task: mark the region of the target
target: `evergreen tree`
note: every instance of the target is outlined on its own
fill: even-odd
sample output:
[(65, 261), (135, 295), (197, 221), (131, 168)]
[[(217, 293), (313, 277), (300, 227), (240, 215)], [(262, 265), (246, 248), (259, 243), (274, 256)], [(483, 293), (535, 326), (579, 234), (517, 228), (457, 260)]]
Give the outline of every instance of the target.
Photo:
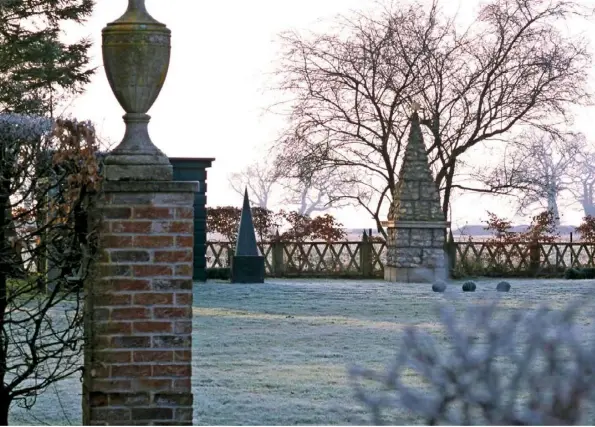
[[(83, 255), (88, 244), (87, 230), (76, 226), (86, 215), (90, 192), (96, 177), (87, 177), (88, 172), (97, 170), (94, 153), (95, 140), (91, 125), (85, 122), (53, 120), (59, 113), (55, 108), (64, 100), (80, 94), (95, 71), (89, 67), (90, 40), (84, 39), (71, 43), (65, 43), (64, 24), (84, 22), (92, 13), (95, 0), (0, 0), (0, 425), (7, 425), (9, 409), (12, 403), (29, 409), (35, 402), (36, 396), (46, 390), (48, 386), (79, 371), (82, 351), (82, 301), (80, 287), (89, 255)], [(57, 277), (53, 279), (43, 271), (34, 271), (46, 259), (51, 262)], [(55, 165), (69, 166), (53, 180), (48, 180)], [(69, 198), (49, 197), (62, 189)], [(47, 161), (48, 153), (52, 153), (51, 163)], [(25, 256), (15, 258), (15, 251)], [(24, 274), (15, 277), (16, 270)], [(65, 313), (61, 318), (54, 313)]]
[(66, 97), (81, 93), (85, 84), (89, 82), (94, 70), (89, 68), (88, 51), (91, 45), (90, 40), (83, 39), (71, 44), (64, 43), (61, 39), (63, 32), (63, 24), (67, 22), (82, 23), (91, 15), (95, 0), (0, 0), (0, 112), (50, 116), (54, 116), (55, 105)]

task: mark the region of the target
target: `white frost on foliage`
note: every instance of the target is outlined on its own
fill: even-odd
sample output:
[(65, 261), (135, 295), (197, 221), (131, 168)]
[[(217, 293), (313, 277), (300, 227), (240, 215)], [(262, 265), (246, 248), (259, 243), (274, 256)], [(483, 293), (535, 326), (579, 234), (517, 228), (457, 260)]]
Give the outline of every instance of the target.
[[(585, 331), (580, 331), (574, 320), (581, 304), (572, 304), (562, 310), (551, 310), (543, 306), (536, 311), (505, 313), (499, 311), (497, 303), (468, 307), (461, 319), (457, 319), (454, 310), (446, 306), (440, 307), (439, 314), (450, 346), (446, 350), (429, 334), (413, 327), (405, 330), (396, 360), (385, 373), (355, 367), (350, 372), (356, 397), (370, 409), (375, 425), (390, 422), (384, 414), (396, 408), (407, 409), (425, 418), (427, 423), (512, 425), (541, 424), (579, 424), (593, 422), (585, 418), (594, 401), (595, 379), (595, 349), (585, 338)], [(412, 371), (421, 378), (421, 387), (415, 388), (405, 384)], [(363, 380), (381, 383), (382, 391), (371, 392), (362, 385)]]
[(19, 114), (0, 114), (0, 142), (10, 142), (18, 140), (36, 140), (47, 134), (52, 130), (53, 124), (53, 120), (47, 117), (23, 115)]

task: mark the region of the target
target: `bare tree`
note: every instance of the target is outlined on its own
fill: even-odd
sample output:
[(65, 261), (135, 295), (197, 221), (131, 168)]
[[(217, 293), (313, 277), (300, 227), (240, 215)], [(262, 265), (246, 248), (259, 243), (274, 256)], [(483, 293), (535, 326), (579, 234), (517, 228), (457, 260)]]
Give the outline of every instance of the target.
[(414, 102), (420, 104), (430, 159), (442, 194), (442, 208), (447, 216), (453, 190), (491, 191), (464, 185), (459, 179), (460, 158), (475, 146), (505, 138), (520, 124), (538, 126), (547, 130), (553, 124), (566, 120), (569, 105), (589, 102), (591, 96), (584, 87), (591, 58), (584, 39), (563, 34), (559, 25), (582, 11), (573, 1), (553, 0), (492, 0), (482, 6), (475, 20), (468, 28), (460, 29), (453, 18), (441, 13), (436, 0), (429, 8), (416, 4), (407, 7), (397, 2), (371, 12), (338, 17), (334, 33), (305, 35), (289, 31), (281, 35), (283, 46), (277, 76), (279, 80), (277, 89), (287, 96), (286, 101), (276, 105), (288, 118), (287, 130), (279, 142), (284, 157), (286, 172), (301, 177), (329, 169), (352, 187), (351, 193), (344, 192), (341, 199), (350, 199), (367, 210), (382, 231), (380, 214), (392, 200), (407, 127), (408, 107)]
[[(34, 404), (37, 396), (52, 384), (81, 370), (83, 313), (82, 282), (89, 274), (88, 266), (97, 251), (96, 224), (89, 216), (98, 187), (98, 169), (94, 131), (90, 124), (67, 120), (58, 120), (54, 123), (48, 119), (16, 115), (0, 115), (0, 425), (7, 425), (9, 408), (13, 403), (28, 408)], [(16, 260), (8, 236), (10, 230), (16, 230), (12, 237), (22, 249), (22, 257)], [(26, 274), (18, 278), (14, 276), (15, 267)], [(48, 270), (38, 268), (46, 263)]]
[(229, 182), (233, 190), (243, 197), (245, 187), (248, 188), (251, 204), (267, 210), (272, 200), (278, 194), (281, 205), (290, 205), (301, 215), (309, 216), (317, 212), (324, 212), (333, 207), (345, 206), (345, 202), (337, 198), (337, 194), (346, 186), (341, 182), (329, 171), (324, 171), (303, 177), (292, 177), (284, 174), (284, 165), (277, 162), (260, 161), (248, 166), (240, 172), (234, 173), (230, 176)]
[(540, 210), (546, 209), (552, 213), (557, 226), (560, 222), (559, 198), (562, 194), (569, 191), (573, 186), (574, 180), (573, 176), (578, 166), (579, 154), (584, 150), (584, 137), (579, 134), (555, 134), (534, 130), (525, 132), (510, 142), (506, 149), (504, 158), (501, 164), (486, 173), (479, 172), (476, 176), (483, 177), (483, 182), (490, 188), (498, 188), (502, 192), (516, 197), (519, 214), (527, 214), (530, 208), (538, 206)]
[(275, 186), (280, 178), (280, 173), (271, 162), (264, 160), (248, 166), (242, 171), (231, 174), (229, 178), (230, 185), (234, 191), (243, 197), (245, 188), (248, 188), (248, 192), (251, 204), (267, 210)]
[(584, 144), (582, 148), (577, 154), (577, 159), (575, 167), (569, 171), (571, 177), (573, 182), (569, 189), (574, 198), (581, 206), (583, 210), (584, 216), (591, 216), (595, 217), (595, 151), (591, 145)]
[(342, 199), (341, 193), (345, 188), (345, 184), (329, 170), (325, 170), (301, 178), (286, 178), (281, 181), (284, 189), (285, 196), (283, 200), (284, 205), (295, 206), (295, 211), (304, 216), (308, 217), (315, 213), (325, 212), (332, 208), (339, 208), (347, 205), (348, 201)]

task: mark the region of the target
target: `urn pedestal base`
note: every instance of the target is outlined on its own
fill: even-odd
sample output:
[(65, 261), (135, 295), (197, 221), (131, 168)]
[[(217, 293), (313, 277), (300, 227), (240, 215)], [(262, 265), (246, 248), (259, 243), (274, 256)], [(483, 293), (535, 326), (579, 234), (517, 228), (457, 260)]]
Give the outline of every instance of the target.
[(108, 181), (171, 181), (173, 177), (173, 168), (167, 156), (152, 143), (148, 131), (148, 125), (150, 118), (148, 114), (128, 113), (123, 117), (126, 124), (126, 131), (122, 141), (104, 160), (104, 175)]

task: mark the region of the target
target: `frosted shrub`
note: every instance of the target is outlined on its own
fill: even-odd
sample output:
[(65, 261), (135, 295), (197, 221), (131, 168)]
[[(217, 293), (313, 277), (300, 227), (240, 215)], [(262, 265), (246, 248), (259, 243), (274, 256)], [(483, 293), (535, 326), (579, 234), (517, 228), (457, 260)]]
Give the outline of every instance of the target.
[[(591, 424), (595, 421), (591, 413), (595, 386), (595, 353), (591, 339), (592, 331), (578, 326), (575, 322), (579, 306), (575, 304), (561, 311), (542, 308), (525, 313), (518, 311), (511, 314), (498, 309), (497, 304), (470, 307), (459, 319), (452, 308), (440, 308), (440, 317), (446, 332), (447, 345), (441, 344), (432, 336), (414, 327), (406, 329), (395, 362), (383, 373), (361, 368), (353, 368), (350, 373), (357, 399), (370, 409), (374, 424), (401, 424), (400, 420), (390, 420), (387, 414), (393, 409), (405, 409), (423, 417), (428, 424), (498, 425)], [(364, 386), (363, 381), (371, 381), (374, 386), (373, 390)]]
[(20, 141), (24, 140), (28, 141), (35, 140), (46, 135), (52, 130), (53, 120), (43, 117), (22, 115), (18, 114), (0, 114), (0, 140), (4, 143), (9, 142), (14, 144), (15, 141)]
[(0, 244), (0, 425), (7, 425), (10, 406), (18, 406), (29, 409), (36, 403), (36, 397), (63, 379), (80, 373), (85, 341), (83, 337), (83, 285), (90, 271), (88, 267), (98, 251), (97, 233), (99, 225), (92, 214), (100, 189), (99, 167), (97, 153), (99, 147), (91, 123), (58, 118), (54, 121), (37, 117), (14, 115), (0, 115), (0, 236), (3, 240)]

